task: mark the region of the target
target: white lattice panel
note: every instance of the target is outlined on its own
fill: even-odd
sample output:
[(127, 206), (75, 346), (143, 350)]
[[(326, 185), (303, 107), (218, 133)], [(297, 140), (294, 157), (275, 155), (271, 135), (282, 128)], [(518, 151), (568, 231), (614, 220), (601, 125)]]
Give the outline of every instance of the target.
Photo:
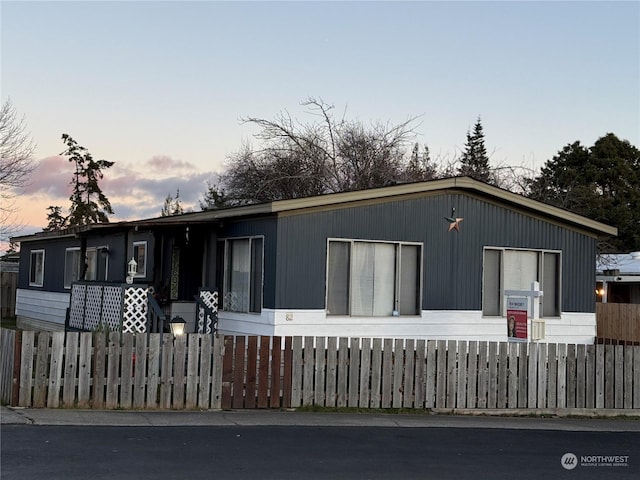
[(84, 328), (88, 330), (92, 330), (99, 326), (101, 322), (102, 292), (102, 285), (86, 285), (86, 294), (85, 313)]
[(102, 322), (112, 330), (120, 330), (120, 326), (122, 311), (122, 288), (119, 286), (105, 286), (103, 293)]
[(122, 331), (125, 332), (139, 333), (146, 332), (147, 318), (147, 301), (148, 289), (145, 287), (125, 287), (122, 326)]
[[(198, 333), (202, 333), (211, 334), (215, 318), (210, 315), (200, 306), (198, 306)], [(200, 293), (200, 297), (203, 303), (211, 309), (217, 314), (218, 308), (218, 292), (216, 291), (212, 292), (203, 290)]]
[(70, 311), (69, 325), (73, 328), (81, 329), (83, 327), (84, 311), (84, 299), (86, 290), (86, 286), (82, 284), (73, 284), (72, 289)]
[(211, 291), (201, 290), (200, 293), (200, 297), (205, 304), (215, 312), (219, 311), (218, 310), (218, 291), (209, 292)]

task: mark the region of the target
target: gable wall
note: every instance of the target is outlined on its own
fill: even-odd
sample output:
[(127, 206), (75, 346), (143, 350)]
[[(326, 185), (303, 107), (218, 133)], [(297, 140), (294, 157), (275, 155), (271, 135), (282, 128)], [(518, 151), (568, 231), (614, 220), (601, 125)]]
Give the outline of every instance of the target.
[[(277, 256), (278, 286), (276, 296), (276, 308), (322, 309), (325, 305), (325, 290), (327, 237), (378, 240), (424, 242), (423, 310), (481, 310), (483, 246), (490, 246), (562, 250), (562, 311), (593, 312), (595, 307), (593, 289), (595, 278), (593, 267), (595, 255), (595, 239), (585, 235), (470, 195), (458, 193), (446, 193), (391, 202), (305, 214), (282, 216), (278, 223), (278, 247)], [(456, 216), (464, 218), (459, 231), (447, 232), (448, 224), (443, 217), (450, 216), (452, 207), (456, 207)]]

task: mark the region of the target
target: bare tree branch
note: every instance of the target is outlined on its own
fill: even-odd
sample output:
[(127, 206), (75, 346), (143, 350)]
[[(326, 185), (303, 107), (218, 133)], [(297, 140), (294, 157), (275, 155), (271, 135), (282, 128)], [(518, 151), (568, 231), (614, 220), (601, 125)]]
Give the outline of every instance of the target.
[(24, 187), (28, 184), (29, 178), (36, 166), (33, 157), (35, 146), (27, 130), (25, 118), (18, 118), (17, 113), (10, 100), (7, 100), (0, 109), (0, 238), (4, 239), (20, 230), (22, 226), (16, 219), (17, 210), (14, 199)]

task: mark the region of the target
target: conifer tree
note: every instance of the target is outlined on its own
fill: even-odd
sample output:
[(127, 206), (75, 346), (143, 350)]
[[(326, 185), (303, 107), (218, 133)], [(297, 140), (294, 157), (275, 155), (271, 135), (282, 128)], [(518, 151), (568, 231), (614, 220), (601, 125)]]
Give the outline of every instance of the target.
[(488, 183), (490, 179), (490, 172), (489, 161), (486, 150), (484, 139), (484, 134), (480, 118), (479, 116), (472, 132), (467, 130), (467, 138), (464, 151), (460, 160), (460, 165), (458, 169), (458, 175), (467, 176)]
[(108, 215), (114, 213), (109, 201), (100, 188), (99, 181), (104, 177), (103, 170), (111, 167), (115, 162), (104, 160), (95, 160), (85, 147), (80, 146), (74, 139), (67, 134), (62, 134), (62, 140), (68, 148), (61, 155), (69, 156), (69, 161), (75, 163), (75, 172), (72, 181), (73, 191), (70, 197), (71, 202), (70, 213), (67, 222), (69, 226), (84, 225), (96, 223), (109, 222)]
[(67, 222), (67, 218), (62, 215), (62, 207), (58, 206), (50, 206), (46, 209), (50, 212), (47, 215), (47, 220), (48, 224), (42, 231), (57, 231), (62, 229), (66, 227)]
[(175, 199), (169, 194), (165, 199), (165, 201), (161, 211), (161, 216), (164, 217), (183, 214), (184, 210), (181, 203), (179, 190), (178, 188)]

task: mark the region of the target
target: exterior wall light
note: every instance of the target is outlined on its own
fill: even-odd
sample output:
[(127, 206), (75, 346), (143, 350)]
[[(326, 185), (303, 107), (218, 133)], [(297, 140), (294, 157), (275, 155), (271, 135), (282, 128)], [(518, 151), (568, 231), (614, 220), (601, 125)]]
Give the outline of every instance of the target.
[(184, 333), (186, 322), (182, 317), (178, 316), (177, 316), (170, 320), (170, 325), (171, 331), (174, 336), (179, 336), (184, 334)]
[(137, 263), (133, 257), (128, 263), (128, 274), (126, 280), (127, 284), (131, 284), (133, 283), (133, 279), (137, 272)]

